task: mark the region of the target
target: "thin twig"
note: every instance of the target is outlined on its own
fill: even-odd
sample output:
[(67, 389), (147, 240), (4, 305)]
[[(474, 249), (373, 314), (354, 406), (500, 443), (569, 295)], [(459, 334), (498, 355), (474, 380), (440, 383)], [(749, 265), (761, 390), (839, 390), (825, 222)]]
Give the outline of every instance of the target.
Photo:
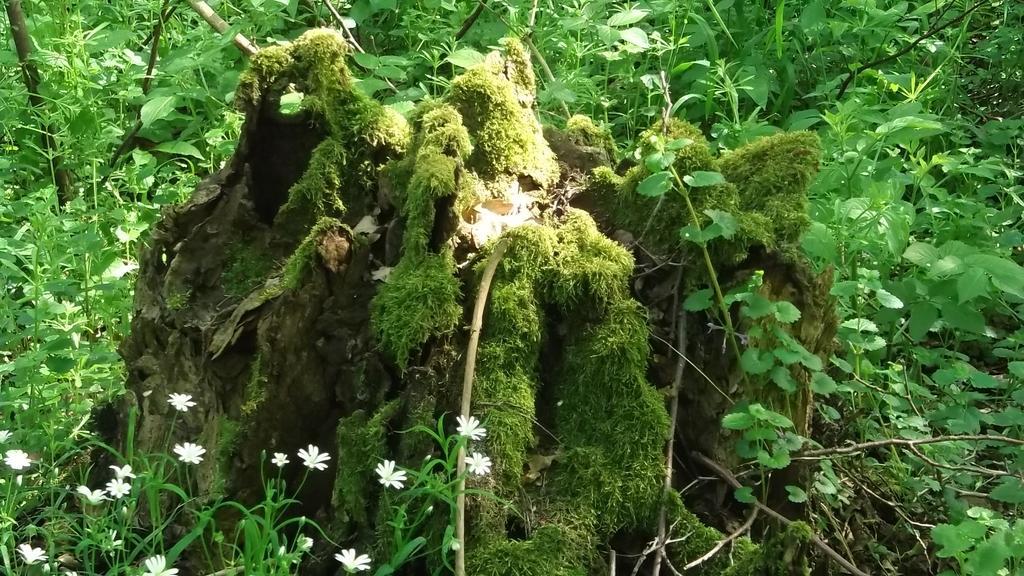
[(916, 439), (909, 439), (891, 438), (839, 447), (826, 448), (801, 452), (792, 458), (796, 460), (806, 460), (819, 459), (854, 454), (875, 448), (895, 445), (908, 446), (917, 446), (936, 443), (966, 441), (988, 441), (1019, 445), (1024, 445), (1024, 440), (998, 435), (950, 435)]
[[(811, 532), (810, 541), (843, 568), (856, 576), (868, 576), (868, 574), (858, 568), (850, 561), (841, 555), (815, 534)], [(721, 465), (698, 452), (694, 451), (691, 455), (696, 460), (700, 462), (732, 487), (737, 490), (743, 487), (733, 474)], [(792, 525), (793, 521), (754, 498), (753, 505), (768, 515), (786, 526)]]
[[(903, 48), (892, 54), (874, 60), (864, 64), (851, 71), (841, 85), (837, 96), (837, 100), (842, 97), (849, 87), (851, 83), (860, 73), (877, 66), (899, 58), (908, 53), (925, 40), (946, 29), (957, 24), (974, 11), (987, 4), (992, 4), (992, 0), (979, 0), (958, 16), (941, 25), (934, 26), (919, 37)], [(939, 16), (939, 20), (949, 7), (956, 3), (955, 0), (951, 0)]]
[(462, 39), (468, 32), (479, 18), (483, 11), (487, 8), (487, 4), (486, 0), (480, 0), (470, 15), (469, 15), (455, 35), (455, 40), (458, 41)]
[(57, 191), (58, 205), (62, 206), (70, 199), (72, 192), (71, 174), (64, 166), (63, 156), (58, 149), (57, 143), (47, 122), (43, 119), (44, 101), (39, 91), (39, 72), (32, 58), (33, 48), (21, 0), (8, 0), (5, 7), (10, 24), (10, 28), (23, 78), (28, 94), (29, 105), (39, 114), (40, 132), (42, 147), (48, 157)]
[[(213, 28), (222, 35), (227, 33), (229, 28), (228, 23), (224, 20), (203, 0), (188, 0), (191, 7)], [(232, 38), (233, 43), (245, 54), (250, 57), (258, 53), (259, 48), (247, 38), (241, 34), (235, 34)]]
[(344, 17), (340, 13), (329, 0), (323, 0), (324, 4), (337, 22), (340, 27), (343, 34), (348, 42), (360, 53), (366, 53), (366, 52), (356, 39), (354, 35), (345, 23)]
[(728, 544), (749, 530), (758, 515), (759, 511), (758, 507), (753, 507), (750, 512), (745, 522), (739, 527), (728, 535), (721, 539), (718, 543), (702, 556), (690, 562), (683, 567), (683, 571), (691, 570), (710, 559)]
[[(685, 372), (686, 360), (680, 355), (677, 359), (671, 391), (670, 425), (665, 458), (665, 474), (661, 505), (658, 517), (658, 542), (665, 542), (667, 535), (667, 497), (672, 488), (674, 444), (679, 405), (679, 400), (681, 385)], [(673, 310), (675, 317), (674, 328), (678, 350), (685, 351), (687, 346), (686, 311), (679, 303), (679, 293), (683, 277), (682, 268), (676, 270), (676, 278), (673, 291)], [(665, 548), (661, 547), (656, 556), (650, 576), (660, 576), (662, 561), (665, 556)]]
[[(501, 239), (495, 245), (488, 259), (481, 280), (474, 308), (465, 364), (460, 414), (465, 418), (469, 418), (477, 351), (483, 320), (483, 316), (491, 283), (497, 267), (507, 247), (507, 239)], [(465, 483), (463, 478), (466, 466), (464, 445), (460, 445), (457, 460), (457, 476), (459, 480), (456, 511), (456, 539), (460, 546), (456, 549), (455, 576), (465, 576), (465, 551), (466, 547), (465, 534)]]

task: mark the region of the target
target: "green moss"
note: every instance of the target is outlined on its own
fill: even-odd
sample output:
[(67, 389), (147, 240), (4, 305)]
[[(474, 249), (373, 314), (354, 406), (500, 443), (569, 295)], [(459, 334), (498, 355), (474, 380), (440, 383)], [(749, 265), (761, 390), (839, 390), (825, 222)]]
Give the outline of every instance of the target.
[(166, 306), (171, 310), (177, 311), (183, 309), (188, 303), (192, 294), (191, 289), (184, 289), (186, 290), (176, 291), (170, 294), (166, 299)]
[(370, 530), (370, 507), (368, 503), (373, 502), (376, 485), (374, 470), (377, 464), (389, 456), (387, 447), (388, 425), (400, 409), (400, 403), (396, 400), (388, 403), (370, 417), (364, 410), (358, 410), (339, 421), (336, 433), (336, 452), (338, 456), (338, 464), (331, 504), (348, 532), (366, 532)]
[(215, 451), (217, 462), (213, 472), (214, 478), (211, 484), (211, 494), (215, 497), (224, 494), (227, 480), (230, 473), (232, 463), (237, 450), (240, 437), (239, 433), (241, 428), (238, 422), (222, 415), (218, 420), (217, 433), (217, 443)]
[[(533, 86), (533, 74), (529, 68), (516, 63), (518, 56), (515, 48), (506, 55), (508, 65), (504, 67), (489, 61), (470, 69), (453, 81), (447, 101), (459, 111), (467, 128), (475, 140), (475, 147), (469, 164), (487, 181), (522, 175), (530, 176), (541, 188), (549, 188), (557, 180), (559, 171), (555, 157), (544, 139), (541, 127), (530, 108), (522, 106), (518, 94), (525, 86)], [(511, 48), (519, 44), (507, 44)]]
[(398, 366), (403, 369), (407, 366), (411, 353), (431, 338), (455, 330), (462, 315), (461, 292), (458, 280), (455, 276), (455, 261), (450, 249), (438, 254), (426, 254), (419, 258), (403, 258), (374, 299), (372, 305), (372, 326), (380, 346), (394, 358)]
[(632, 255), (599, 231), (591, 218), (582, 211), (570, 210), (558, 230), (558, 245), (554, 265), (557, 270), (549, 289), (551, 299), (566, 311), (584, 312), (587, 307), (599, 313), (603, 312), (609, 302), (626, 298), (630, 278), (633, 272), (634, 262)]
[(244, 238), (229, 247), (226, 259), (226, 263), (221, 273), (221, 281), (225, 294), (237, 297), (245, 296), (262, 283), (274, 269), (274, 260), (270, 258), (265, 250)]
[(609, 160), (613, 162), (617, 156), (617, 148), (611, 133), (608, 129), (598, 126), (590, 117), (582, 115), (573, 115), (566, 121), (566, 133), (575, 144), (582, 146), (588, 146), (600, 149), (604, 152)]
[(281, 283), (281, 290), (292, 290), (300, 286), (304, 279), (306, 274), (314, 269), (317, 243), (325, 232), (345, 226), (337, 219), (324, 217), (318, 220), (308, 234), (288, 259), (283, 268)]
[(764, 236), (773, 238), (778, 245), (794, 244), (809, 225), (806, 192), (817, 173), (820, 155), (820, 144), (817, 136), (809, 132), (779, 133), (757, 140), (722, 156), (720, 161), (721, 171), (728, 181), (736, 185), (740, 195), (740, 208), (746, 212), (752, 212), (760, 215), (765, 219), (759, 224), (765, 228)]
[(471, 549), (467, 556), (467, 572), (476, 576), (505, 576), (513, 574), (520, 576), (587, 576), (584, 559), (573, 541), (573, 535), (567, 534), (564, 528), (553, 525), (546, 525), (537, 529), (529, 540), (519, 541), (503, 540), (485, 544), (481, 549)]
[(240, 411), (243, 421), (248, 422), (252, 422), (257, 415), (266, 398), (266, 385), (267, 379), (263, 373), (263, 360), (262, 351), (258, 351), (251, 364), (249, 379), (246, 385), (243, 404), (241, 406)]

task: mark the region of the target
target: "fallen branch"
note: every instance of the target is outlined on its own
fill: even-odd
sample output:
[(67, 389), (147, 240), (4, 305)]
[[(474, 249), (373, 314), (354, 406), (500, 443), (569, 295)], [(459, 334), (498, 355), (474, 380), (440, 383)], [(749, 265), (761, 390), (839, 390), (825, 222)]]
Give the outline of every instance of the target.
[[(925, 40), (946, 29), (957, 24), (974, 11), (987, 4), (993, 4), (992, 0), (979, 0), (958, 16), (941, 25), (934, 26), (919, 37), (903, 48), (892, 54), (885, 56), (864, 64), (851, 71), (841, 85), (836, 98), (840, 99), (845, 93), (854, 79), (861, 73), (872, 68), (899, 58), (908, 53)], [(956, 0), (951, 0), (939, 15), (940, 19), (945, 13), (949, 7), (956, 3)]]
[(728, 544), (736, 539), (749, 530), (759, 513), (759, 509), (754, 507), (743, 524), (728, 535), (718, 541), (718, 543), (702, 556), (690, 562), (683, 567), (683, 571), (694, 569), (700, 565), (713, 557)]
[(1024, 445), (1024, 440), (998, 435), (949, 435), (917, 439), (909, 439), (891, 438), (839, 447), (827, 448), (805, 451), (799, 453), (792, 458), (796, 460), (810, 460), (849, 455), (880, 447), (895, 445), (914, 447), (927, 444), (963, 441), (990, 441), (1018, 445)]
[(54, 181), (58, 194), (58, 205), (62, 205), (70, 199), (72, 193), (71, 174), (64, 167), (63, 157), (57, 148), (57, 144), (48, 124), (42, 120), (44, 101), (39, 92), (39, 71), (32, 59), (32, 44), (21, 0), (8, 0), (5, 7), (24, 83), (26, 87), (30, 106), (40, 114), (40, 132), (43, 149), (49, 158)]
[[(213, 28), (222, 35), (227, 33), (229, 26), (204, 0), (188, 0), (191, 7)], [(235, 45), (245, 54), (250, 57), (258, 53), (259, 48), (241, 34), (235, 34), (232, 39)]]
[[(858, 568), (851, 562), (837, 552), (813, 532), (810, 535), (810, 541), (843, 568), (856, 576), (868, 576), (868, 574)], [(692, 457), (701, 463), (736, 490), (740, 489), (744, 486), (736, 479), (734, 475), (718, 463), (695, 451), (691, 453)], [(755, 498), (752, 503), (759, 510), (788, 527), (794, 522), (772, 509)]]
[[(460, 414), (464, 419), (470, 416), (472, 391), (478, 345), (482, 327), (484, 313), (491, 283), (497, 267), (507, 247), (507, 241), (503, 239), (497, 242), (488, 258), (481, 280), (474, 308), (465, 364)], [(455, 576), (465, 576), (465, 551), (466, 547), (465, 534), (465, 484), (463, 476), (465, 472), (465, 446), (460, 445), (457, 458), (457, 476), (459, 480), (456, 508), (456, 540), (459, 545), (456, 551)]]

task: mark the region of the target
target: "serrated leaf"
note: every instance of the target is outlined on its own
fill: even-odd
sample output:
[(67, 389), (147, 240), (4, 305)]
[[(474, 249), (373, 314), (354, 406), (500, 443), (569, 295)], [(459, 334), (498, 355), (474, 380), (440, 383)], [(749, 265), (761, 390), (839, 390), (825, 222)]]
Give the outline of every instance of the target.
[(771, 371), (770, 378), (781, 390), (788, 392), (795, 392), (797, 389), (797, 384), (790, 372), (789, 368), (782, 366), (776, 366)]
[(937, 319), (939, 314), (937, 308), (929, 302), (918, 302), (911, 306), (910, 311), (910, 317), (908, 323), (908, 333), (914, 340), (919, 341), (925, 338), (928, 332), (934, 324)]
[(652, 173), (666, 170), (670, 166), (674, 163), (676, 156), (672, 151), (656, 151), (647, 155), (644, 159), (644, 164)]
[(905, 306), (902, 300), (884, 289), (876, 289), (876, 297), (881, 305), (886, 308), (895, 309), (901, 309)]
[(795, 322), (801, 318), (801, 311), (794, 305), (787, 301), (777, 301), (774, 306), (775, 310), (774, 315), (777, 320), (784, 323), (791, 323)]
[(449, 54), (446, 61), (460, 68), (468, 69), (483, 62), (485, 58), (483, 54), (471, 48), (460, 48)]
[(741, 366), (746, 373), (753, 375), (764, 374), (774, 366), (774, 356), (770, 353), (762, 353), (758, 350), (754, 348), (748, 348), (741, 356), (740, 360)]
[(853, 318), (843, 322), (840, 326), (860, 332), (865, 332), (878, 333), (878, 326), (872, 321), (865, 318)]
[(749, 487), (742, 487), (734, 490), (734, 496), (737, 501), (743, 503), (752, 503), (756, 500), (753, 494), (753, 488)]
[(621, 31), (620, 34), (622, 40), (642, 49), (646, 49), (650, 47), (649, 39), (647, 33), (642, 29), (633, 27)]
[(985, 272), (979, 268), (969, 268), (957, 279), (957, 296), (959, 304), (963, 304), (981, 296), (988, 295), (989, 281)]
[(713, 302), (713, 291), (710, 289), (701, 289), (688, 296), (684, 301), (683, 306), (685, 310), (693, 312), (704, 310), (710, 308)]
[(807, 501), (807, 493), (801, 488), (797, 486), (791, 485), (786, 485), (785, 489), (788, 495), (788, 499), (792, 502), (797, 503), (802, 503)]
[(811, 378), (811, 389), (814, 393), (827, 396), (837, 390), (837, 384), (829, 375), (823, 372), (814, 372)]
[(942, 306), (942, 320), (955, 329), (966, 330), (974, 333), (981, 334), (985, 332), (985, 319), (982, 313), (978, 310), (969, 306), (962, 306), (949, 302)]
[(711, 218), (714, 224), (718, 225), (719, 229), (718, 231), (721, 236), (728, 239), (732, 237), (738, 228), (738, 224), (732, 214), (723, 211), (711, 209), (708, 209), (703, 212)]
[(990, 497), (996, 500), (1012, 504), (1017, 504), (1024, 503), (1024, 484), (1019, 478), (1007, 476), (1002, 478), (1001, 483), (990, 492)]
[(649, 11), (640, 9), (631, 9), (621, 11), (611, 16), (607, 21), (607, 25), (612, 27), (629, 26), (643, 20), (649, 13)]
[(691, 174), (684, 176), (683, 180), (686, 185), (694, 188), (714, 186), (725, 183), (724, 176), (718, 172), (706, 171), (696, 171)]
[(941, 256), (937, 248), (933, 245), (921, 242), (916, 242), (907, 247), (903, 254), (903, 258), (919, 266), (927, 267), (937, 261)]
[(154, 122), (167, 117), (176, 108), (177, 96), (162, 96), (153, 98), (146, 102), (143, 106), (141, 110), (140, 120), (144, 126), (149, 126)]
[(725, 415), (722, 420), (722, 426), (727, 429), (732, 430), (745, 430), (753, 425), (755, 421), (752, 415), (746, 412), (736, 412)]
[(754, 319), (760, 318), (773, 312), (774, 308), (771, 301), (759, 294), (753, 293), (746, 298), (746, 305), (742, 307), (741, 314), (747, 317)]
[(788, 451), (782, 450), (777, 451), (771, 454), (765, 450), (759, 450), (757, 454), (757, 459), (758, 463), (767, 468), (776, 469), (782, 469), (788, 466), (791, 461)]
[(971, 548), (975, 542), (958, 526), (947, 524), (937, 524), (931, 531), (932, 540), (940, 547), (936, 554), (939, 558), (947, 558), (956, 556)]
[(656, 197), (661, 196), (667, 192), (671, 187), (672, 178), (670, 173), (666, 171), (661, 171), (650, 175), (641, 182), (637, 188), (637, 193), (643, 196), (652, 197)]

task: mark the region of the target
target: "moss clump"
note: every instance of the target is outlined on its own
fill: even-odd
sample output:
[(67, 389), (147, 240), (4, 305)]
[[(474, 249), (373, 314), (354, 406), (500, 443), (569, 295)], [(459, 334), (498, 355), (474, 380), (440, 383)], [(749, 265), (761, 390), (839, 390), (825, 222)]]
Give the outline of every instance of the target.
[(773, 238), (777, 244), (795, 244), (809, 225), (806, 191), (817, 173), (820, 155), (820, 142), (815, 134), (808, 132), (795, 132), (778, 134), (757, 140), (722, 156), (720, 160), (720, 170), (727, 180), (738, 187), (740, 198), (740, 207), (743, 211), (759, 215), (764, 219), (762, 226), (766, 227), (766, 236)]
[(387, 282), (378, 293), (372, 304), (372, 324), (376, 337), (382, 348), (393, 357), (400, 368), (405, 368), (413, 351), (433, 337), (450, 332), (456, 328), (462, 314), (460, 285), (453, 273), (456, 264), (450, 249), (438, 254), (427, 254), (419, 258), (404, 258), (392, 272)]
[(467, 572), (479, 576), (505, 576), (513, 574), (520, 576), (587, 576), (585, 558), (581, 554), (572, 534), (567, 534), (564, 528), (553, 525), (539, 527), (529, 540), (521, 541), (502, 540), (487, 544), (467, 556)]
[(453, 81), (448, 101), (462, 116), (466, 126), (475, 139), (475, 148), (470, 158), (470, 165), (486, 181), (501, 180), (521, 175), (529, 176), (540, 188), (548, 188), (558, 179), (559, 169), (554, 156), (544, 139), (541, 127), (530, 108), (522, 104), (518, 93), (527, 91), (534, 83), (532, 72), (518, 42), (508, 42), (506, 46), (506, 58), (505, 67), (491, 59), (469, 70)]
[(590, 117), (582, 115), (574, 115), (566, 121), (566, 132), (574, 144), (581, 146), (587, 146), (599, 149), (605, 153), (610, 163), (617, 157), (617, 150), (615, 142), (609, 130), (598, 126)]
[(364, 536), (372, 532), (368, 503), (373, 502), (372, 492), (375, 465), (388, 457), (387, 441), (388, 424), (397, 414), (400, 404), (397, 400), (388, 403), (370, 417), (364, 410), (358, 410), (339, 421), (336, 434), (338, 465), (331, 504), (338, 514), (339, 521), (350, 534), (362, 532)]
[(338, 219), (325, 217), (318, 220), (304, 239), (288, 259), (283, 268), (282, 277), (280, 285), (282, 290), (292, 290), (300, 286), (304, 279), (306, 274), (314, 269), (316, 253), (316, 245), (321, 236), (328, 231), (345, 227)]
[(590, 217), (583, 212), (572, 210), (567, 215), (558, 230), (558, 247), (554, 264), (558, 272), (553, 278), (548, 288), (551, 300), (567, 311), (583, 312), (588, 306), (600, 314), (604, 312), (608, 303), (626, 298), (634, 263), (632, 256), (618, 244), (601, 234)]

